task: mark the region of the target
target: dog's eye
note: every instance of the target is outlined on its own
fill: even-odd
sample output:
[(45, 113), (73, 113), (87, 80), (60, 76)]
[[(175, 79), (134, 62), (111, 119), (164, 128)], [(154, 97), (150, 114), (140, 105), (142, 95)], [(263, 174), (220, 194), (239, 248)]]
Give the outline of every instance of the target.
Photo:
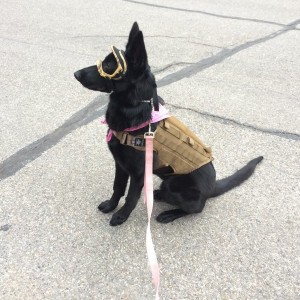
[(106, 71), (110, 71), (114, 70), (115, 66), (113, 62), (105, 62), (103, 65), (104, 70)]

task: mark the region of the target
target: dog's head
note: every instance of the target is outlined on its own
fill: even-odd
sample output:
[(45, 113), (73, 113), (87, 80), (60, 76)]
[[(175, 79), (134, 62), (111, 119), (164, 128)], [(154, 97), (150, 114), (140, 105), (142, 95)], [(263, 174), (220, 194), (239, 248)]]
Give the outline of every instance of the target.
[(82, 69), (74, 73), (75, 78), (85, 87), (92, 90), (108, 93), (115, 92), (123, 92), (138, 84), (141, 77), (146, 76), (148, 83), (150, 78), (154, 87), (155, 85), (155, 80), (150, 70), (147, 59), (147, 55), (144, 42), (143, 34), (138, 25), (135, 21), (131, 29), (125, 51), (120, 50), (113, 46), (112, 47), (112, 52), (107, 55), (103, 61), (98, 60), (95, 65)]

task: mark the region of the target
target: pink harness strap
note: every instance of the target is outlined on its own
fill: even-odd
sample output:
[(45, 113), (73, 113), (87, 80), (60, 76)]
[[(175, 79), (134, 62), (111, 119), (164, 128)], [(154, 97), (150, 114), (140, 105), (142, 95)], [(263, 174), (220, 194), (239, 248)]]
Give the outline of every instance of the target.
[[(168, 110), (163, 106), (160, 103), (159, 106), (159, 111), (152, 110), (151, 121), (147, 121), (137, 126), (129, 128), (124, 129), (123, 131), (131, 132), (142, 128), (146, 126), (151, 122), (151, 123), (155, 123), (160, 121), (168, 117), (170, 117)], [(106, 141), (109, 142), (111, 139), (113, 134), (113, 130), (111, 129), (110, 128), (106, 137)], [(107, 124), (106, 120), (104, 119), (102, 119), (100, 120), (101, 124)]]

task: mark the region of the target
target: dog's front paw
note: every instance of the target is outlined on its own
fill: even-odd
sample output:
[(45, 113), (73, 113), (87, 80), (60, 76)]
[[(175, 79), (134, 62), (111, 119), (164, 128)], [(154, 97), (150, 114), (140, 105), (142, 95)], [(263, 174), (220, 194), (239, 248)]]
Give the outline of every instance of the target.
[(103, 201), (98, 207), (98, 209), (104, 213), (108, 213), (115, 209), (117, 205), (117, 204), (111, 202), (113, 201), (107, 200), (105, 201)]
[(123, 223), (128, 219), (128, 215), (123, 213), (119, 211), (115, 213), (114, 213), (110, 221), (110, 225), (113, 226), (121, 225)]

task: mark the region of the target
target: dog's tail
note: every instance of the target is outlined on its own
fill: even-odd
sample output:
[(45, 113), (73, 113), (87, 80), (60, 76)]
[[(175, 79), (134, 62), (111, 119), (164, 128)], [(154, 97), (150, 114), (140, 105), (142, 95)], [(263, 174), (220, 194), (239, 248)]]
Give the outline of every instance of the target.
[(215, 187), (214, 191), (210, 197), (215, 197), (221, 195), (234, 188), (238, 186), (250, 177), (253, 173), (257, 165), (263, 160), (263, 156), (259, 156), (249, 162), (242, 168), (237, 171), (232, 175), (223, 179), (217, 181)]

